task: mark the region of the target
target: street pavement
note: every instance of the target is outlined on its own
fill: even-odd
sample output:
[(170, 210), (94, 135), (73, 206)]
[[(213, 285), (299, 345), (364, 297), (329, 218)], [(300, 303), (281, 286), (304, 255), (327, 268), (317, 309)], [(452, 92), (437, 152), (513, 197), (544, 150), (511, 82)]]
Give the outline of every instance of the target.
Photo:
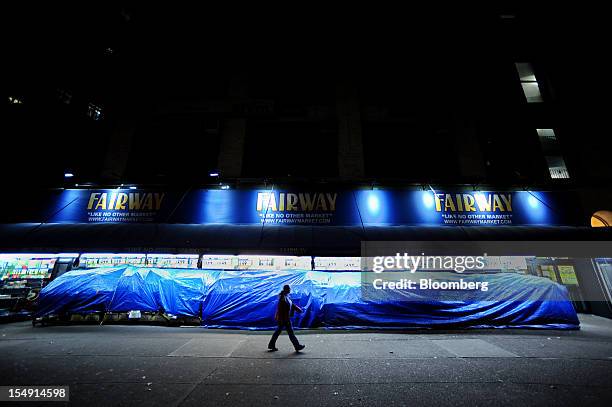
[[(195, 327), (172, 328), (155, 326), (111, 325), (84, 325), (33, 327), (28, 321), (0, 325), (1, 385), (70, 385), (70, 405), (102, 406), (127, 405), (165, 406), (327, 406), (510, 405), (608, 405), (612, 399), (612, 320), (582, 314), (580, 331), (519, 330), (409, 331), (404, 332), (317, 330), (297, 331), (298, 339), (307, 346), (303, 352), (295, 354), (285, 333), (278, 339), (279, 352), (268, 352), (266, 348), (271, 332), (212, 330)], [(50, 406), (58, 403), (46, 402), (39, 405)]]

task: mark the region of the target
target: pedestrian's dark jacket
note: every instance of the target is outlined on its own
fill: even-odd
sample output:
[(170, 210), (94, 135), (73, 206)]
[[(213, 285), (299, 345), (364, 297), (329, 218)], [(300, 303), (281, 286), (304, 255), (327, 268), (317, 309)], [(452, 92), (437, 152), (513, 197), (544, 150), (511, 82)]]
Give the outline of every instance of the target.
[(294, 304), (284, 293), (279, 294), (279, 299), (275, 316), (275, 320), (281, 322), (286, 322), (290, 320), (296, 310), (299, 312), (302, 312), (301, 308)]

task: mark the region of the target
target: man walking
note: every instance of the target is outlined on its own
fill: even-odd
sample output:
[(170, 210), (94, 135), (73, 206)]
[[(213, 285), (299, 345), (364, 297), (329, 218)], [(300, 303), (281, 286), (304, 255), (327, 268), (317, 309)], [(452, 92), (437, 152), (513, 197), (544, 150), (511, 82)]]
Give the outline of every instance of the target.
[(268, 348), (271, 351), (276, 351), (278, 350), (275, 345), (278, 337), (284, 328), (286, 329), (290, 339), (297, 353), (298, 352), (306, 347), (305, 345), (301, 345), (294, 334), (290, 318), (291, 318), (296, 310), (299, 314), (303, 310), (291, 301), (288, 296), (290, 292), (290, 285), (285, 285), (279, 295), (279, 299), (275, 315), (275, 319), (277, 322), (277, 327), (269, 343)]

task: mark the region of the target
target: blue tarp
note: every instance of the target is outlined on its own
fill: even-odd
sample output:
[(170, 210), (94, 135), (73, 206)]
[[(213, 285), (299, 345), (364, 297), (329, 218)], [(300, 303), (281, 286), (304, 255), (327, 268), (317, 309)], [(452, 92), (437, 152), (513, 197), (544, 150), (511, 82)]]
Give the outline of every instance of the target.
[(296, 314), (293, 323), (298, 329), (319, 327), (344, 329), (450, 328), (465, 327), (577, 329), (579, 322), (566, 288), (545, 278), (509, 273), (466, 275), (460, 278), (476, 281), (486, 280), (493, 289), (478, 293), (471, 298), (463, 297), (454, 298), (442, 297), (435, 291), (373, 291), (372, 286), (363, 285), (360, 272), (280, 271), (233, 271), (142, 268), (123, 266), (122, 267), (71, 271), (55, 279), (41, 291), (37, 317), (68, 312), (123, 312), (133, 310), (153, 312), (161, 309), (170, 314), (195, 317), (202, 316), (202, 326), (214, 328), (271, 329), (275, 324), (273, 317), (279, 292), (286, 283), (292, 287), (291, 299), (305, 310), (302, 314)]

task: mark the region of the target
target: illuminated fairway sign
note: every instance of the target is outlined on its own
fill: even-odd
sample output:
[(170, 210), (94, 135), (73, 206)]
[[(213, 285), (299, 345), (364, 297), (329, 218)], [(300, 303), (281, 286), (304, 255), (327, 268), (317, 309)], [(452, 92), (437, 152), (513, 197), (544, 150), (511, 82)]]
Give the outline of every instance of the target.
[(65, 190), (47, 210), (55, 212), (48, 221), (63, 223), (93, 223), (98, 222), (131, 223), (240, 224), (360, 226), (365, 225), (440, 225), (457, 226), (484, 225), (488, 226), (505, 225), (547, 225), (574, 224), (573, 217), (567, 215), (580, 212), (575, 201), (569, 194), (550, 192), (522, 191), (468, 191), (374, 190), (327, 190), (323, 191), (275, 190), (241, 190), (201, 189), (187, 193), (158, 191), (94, 190)]
[(129, 193), (119, 192), (92, 192), (89, 196), (87, 208), (88, 222), (130, 222), (153, 221), (161, 208), (165, 193), (149, 192), (133, 192)]
[(94, 210), (159, 210), (163, 199), (165, 195), (164, 193), (145, 193), (99, 192), (90, 193), (87, 209), (91, 211)]
[(338, 193), (325, 193), (321, 192), (309, 193), (289, 193), (258, 192), (256, 209), (262, 223), (289, 224), (321, 224), (332, 223), (336, 209), (336, 202), (338, 197)]
[(436, 211), (467, 212), (512, 212), (512, 193), (501, 194), (497, 193), (451, 194), (438, 193), (434, 195), (436, 206)]
[(460, 194), (438, 193), (432, 193), (435, 204), (435, 211), (441, 213), (443, 224), (459, 224), (463, 225), (474, 224), (486, 225), (495, 224), (512, 224), (513, 216), (512, 197), (514, 193), (464, 193)]
[(108, 223), (125, 223), (164, 222), (173, 204), (176, 205), (176, 195), (162, 191), (124, 190), (113, 189), (115, 190), (66, 190), (58, 198), (54, 206), (62, 209), (51, 220), (55, 222)]

